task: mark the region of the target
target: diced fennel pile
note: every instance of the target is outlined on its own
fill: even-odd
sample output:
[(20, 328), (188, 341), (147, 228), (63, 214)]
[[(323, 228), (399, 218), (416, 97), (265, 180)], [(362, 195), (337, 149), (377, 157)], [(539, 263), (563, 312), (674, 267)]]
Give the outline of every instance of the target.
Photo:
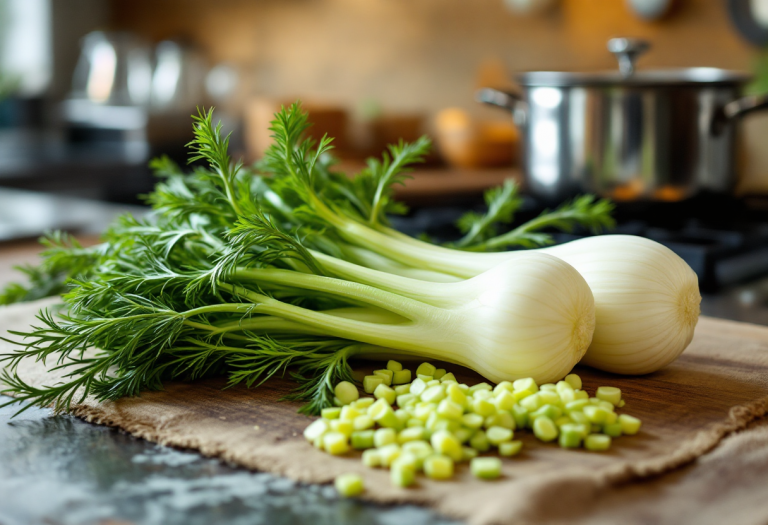
[[(542, 442), (556, 442), (563, 448), (584, 448), (590, 451), (608, 451), (614, 438), (639, 433), (642, 421), (628, 414), (616, 414), (616, 408), (624, 405), (620, 388), (600, 386), (593, 397), (583, 390), (580, 376), (572, 373), (559, 382), (539, 385), (531, 377), (492, 386), (484, 382), (470, 386), (456, 381), (455, 375), (423, 362), (416, 371), (416, 380), (393, 389), (379, 382), (371, 397), (360, 397), (354, 384), (344, 381), (335, 386), (337, 408), (324, 410), (321, 418), (314, 421), (304, 430), (304, 437), (318, 448), (330, 454), (343, 454), (352, 449), (362, 450), (362, 464), (372, 468), (390, 468), (392, 484), (403, 488), (413, 485), (419, 472), (434, 480), (451, 479), (457, 463), (471, 462), (470, 471), (479, 479), (495, 479), (502, 475), (500, 458), (477, 455), (497, 449), (499, 456), (512, 457), (521, 451), (523, 442), (514, 438), (516, 433), (529, 430)], [(390, 361), (387, 369), (403, 371), (401, 363)], [(364, 380), (377, 376), (369, 374)]]

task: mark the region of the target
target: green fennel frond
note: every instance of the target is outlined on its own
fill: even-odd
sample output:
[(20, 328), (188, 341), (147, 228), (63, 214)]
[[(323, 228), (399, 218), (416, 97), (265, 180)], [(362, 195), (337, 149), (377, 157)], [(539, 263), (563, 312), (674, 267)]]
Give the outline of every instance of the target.
[(298, 238), (292, 236), (280, 230), (278, 226), (260, 210), (247, 217), (240, 217), (228, 234), (229, 248), (217, 261), (211, 276), (217, 281), (221, 280), (238, 266), (243, 266), (247, 267), (255, 265), (262, 267), (292, 260), (302, 264), (313, 273), (319, 275), (325, 275), (315, 259)]
[(266, 151), (263, 167), (279, 178), (283, 178), (303, 202), (307, 202), (317, 195), (316, 180), (322, 157), (333, 149), (332, 143), (333, 139), (324, 135), (316, 145), (313, 140), (303, 137), (305, 131), (310, 126), (307, 113), (302, 110), (298, 101), (287, 108), (283, 107), (276, 114), (270, 128), (274, 142)]
[(371, 207), (368, 219), (370, 224), (386, 223), (385, 212), (394, 204), (393, 197), (393, 188), (395, 184), (403, 184), (411, 170), (408, 166), (415, 163), (421, 163), (429, 152), (431, 148), (431, 141), (427, 136), (423, 136), (413, 143), (406, 143), (401, 139), (398, 144), (388, 146), (388, 152), (384, 152), (381, 160), (373, 158), (367, 160), (367, 168), (358, 177), (370, 178), (375, 189), (371, 199)]
[(157, 162), (164, 159), (156, 159), (150, 164), (154, 169), (155, 175), (163, 179), (156, 184), (154, 191), (143, 199), (160, 215), (170, 221), (183, 222), (193, 215), (205, 216), (212, 224), (224, 224), (233, 220), (236, 216), (228, 205), (228, 197), (213, 180), (215, 175), (199, 168), (190, 175), (167, 171), (167, 163), (158, 168)]
[(203, 109), (198, 108), (198, 114), (192, 116), (194, 123), (194, 140), (187, 144), (191, 151), (189, 161), (190, 163), (200, 160), (206, 161), (220, 179), (222, 187), (232, 208), (237, 214), (241, 214), (238, 196), (235, 191), (237, 177), (242, 167), (242, 161), (233, 164), (228, 152), (230, 135), (222, 136), (222, 123), (213, 124), (213, 108), (210, 108), (207, 112)]
[(42, 261), (36, 266), (30, 265), (18, 266), (14, 268), (27, 277), (28, 284), (12, 283), (6, 286), (0, 293), (0, 306), (19, 302), (32, 301), (63, 293), (68, 287), (68, 281), (75, 276), (89, 275), (96, 264), (104, 256), (108, 246), (103, 244), (84, 248), (76, 239), (66, 232), (57, 231), (46, 235), (40, 239), (40, 243), (46, 247), (41, 254)]
[(321, 409), (333, 405), (334, 389), (335, 385), (342, 381), (356, 382), (347, 360), (358, 351), (360, 345), (356, 345), (341, 341), (335, 350), (322, 355), (306, 356), (294, 363), (298, 371), (291, 373), (292, 378), (298, 382), (299, 386), (290, 394), (284, 397), (288, 400), (309, 400), (308, 404), (304, 405), (298, 412), (312, 415), (320, 413)]
[(464, 248), (471, 251), (481, 251), (498, 250), (514, 246), (519, 246), (525, 248), (534, 248), (553, 243), (552, 235), (540, 231), (548, 228), (571, 233), (577, 226), (585, 228), (596, 233), (614, 226), (615, 222), (611, 215), (615, 205), (607, 199), (598, 199), (592, 195), (584, 195), (562, 205), (553, 211), (545, 210), (537, 217), (515, 228), (508, 232)]
[(513, 179), (506, 179), (502, 186), (491, 188), (484, 193), (484, 198), (487, 208), (486, 214), (478, 214), (474, 212), (468, 212), (461, 217), (456, 224), (464, 236), (450, 246), (459, 248), (470, 247), (497, 235), (497, 224), (508, 224), (512, 222), (514, 214), (520, 207), (523, 201), (519, 194), (519, 187)]

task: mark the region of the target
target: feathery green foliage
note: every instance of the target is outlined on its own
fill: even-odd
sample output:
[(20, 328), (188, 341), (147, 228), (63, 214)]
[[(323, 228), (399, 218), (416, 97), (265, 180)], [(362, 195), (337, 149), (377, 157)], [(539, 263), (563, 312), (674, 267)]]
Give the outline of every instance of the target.
[[(499, 250), (515, 246), (526, 248), (534, 248), (554, 243), (552, 235), (540, 231), (546, 229), (553, 229), (566, 232), (572, 232), (577, 225), (586, 228), (596, 233), (613, 227), (615, 223), (611, 215), (614, 207), (613, 203), (606, 199), (597, 199), (592, 195), (584, 195), (562, 205), (553, 211), (545, 210), (537, 217), (513, 229), (506, 233), (463, 245), (461, 248), (472, 251), (490, 251)], [(493, 207), (490, 202), (488, 216), (492, 214)], [(500, 222), (506, 222), (503, 216)]]
[(84, 248), (75, 238), (64, 232), (53, 232), (40, 239), (41, 244), (47, 248), (41, 253), (42, 263), (37, 266), (28, 265), (14, 267), (27, 277), (28, 284), (12, 283), (0, 292), (0, 305), (5, 305), (20, 302), (32, 301), (50, 296), (59, 295), (67, 290), (67, 280), (76, 276), (87, 276), (96, 262), (103, 256), (107, 246), (101, 245)]
[[(4, 392), (32, 405), (51, 405), (57, 410), (66, 410), (89, 394), (101, 400), (137, 395), (143, 390), (161, 389), (163, 381), (196, 379), (212, 374), (229, 374), (231, 384), (255, 385), (269, 377), (291, 370), (299, 386), (290, 399), (310, 401), (304, 410), (314, 414), (328, 404), (332, 391), (329, 381), (351, 377), (347, 359), (357, 347), (346, 340), (293, 333), (273, 335), (257, 333), (258, 323), (247, 325), (244, 321), (272, 321), (252, 302), (240, 302), (238, 294), (222, 293), (219, 288), (239, 268), (291, 267), (295, 263), (319, 275), (323, 273), (297, 236), (284, 232), (264, 210), (275, 209), (263, 196), (268, 189), (228, 156), (228, 138), (222, 135), (220, 125), (213, 125), (212, 112), (200, 111), (195, 120), (195, 139), (190, 145), (193, 160), (206, 160), (210, 169), (197, 168), (187, 176), (166, 157), (153, 162), (152, 167), (162, 180), (147, 198), (155, 212), (150, 220), (138, 220), (130, 216), (121, 217), (106, 231), (104, 244), (87, 250), (65, 236), (51, 236), (41, 267), (29, 270), (34, 279), (24, 295), (12, 288), (7, 294), (8, 301), (62, 292), (66, 280), (69, 291), (63, 296), (67, 313), (40, 312), (37, 325), (26, 332), (10, 332), (18, 345), (17, 351), (2, 355)], [(16, 372), (21, 359), (34, 359), (49, 363), (64, 378), (60, 383), (43, 388), (29, 385)], [(290, 155), (292, 165), (311, 187), (311, 175), (319, 152), (304, 146), (296, 156)], [(268, 302), (272, 297), (257, 284), (248, 283), (252, 293)], [(277, 129), (295, 141), (296, 121), (286, 120), (290, 127)], [(307, 298), (288, 295), (286, 301), (307, 304)], [(43, 289), (49, 282), (57, 288)]]
[(522, 200), (518, 195), (518, 186), (512, 179), (507, 179), (502, 186), (489, 189), (485, 192), (484, 197), (488, 212), (482, 215), (475, 212), (469, 212), (463, 215), (457, 222), (457, 226), (465, 235), (451, 246), (462, 248), (475, 245), (497, 235), (497, 224), (509, 224), (512, 220), (514, 214), (522, 204)]

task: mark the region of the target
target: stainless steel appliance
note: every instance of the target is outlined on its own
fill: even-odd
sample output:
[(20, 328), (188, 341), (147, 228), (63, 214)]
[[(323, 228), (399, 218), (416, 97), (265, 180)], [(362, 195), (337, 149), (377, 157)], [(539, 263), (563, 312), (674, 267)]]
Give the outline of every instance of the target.
[(768, 97), (741, 97), (741, 89), (751, 79), (747, 73), (711, 68), (661, 69), (635, 71), (635, 59), (650, 47), (642, 40), (620, 38), (609, 41), (609, 49), (619, 60), (620, 70), (594, 73), (537, 71), (518, 74), (516, 79), (522, 89), (521, 94), (485, 88), (477, 92), (478, 101), (510, 110), (522, 133), (522, 164), (528, 190), (539, 198), (557, 202), (581, 192), (591, 192), (620, 201), (642, 200), (679, 201), (702, 191), (729, 192), (736, 179), (734, 147), (738, 118), (750, 112), (768, 107)]
[(82, 40), (81, 56), (73, 76), (72, 89), (62, 106), (66, 136), (70, 143), (119, 145), (135, 162), (144, 162), (152, 155), (163, 153), (182, 161), (186, 156), (182, 147), (192, 138), (190, 114), (194, 113), (196, 105), (204, 105), (203, 84), (206, 68), (202, 58), (191, 46), (172, 41), (162, 41), (154, 49), (140, 37), (131, 33), (95, 31), (86, 35)]

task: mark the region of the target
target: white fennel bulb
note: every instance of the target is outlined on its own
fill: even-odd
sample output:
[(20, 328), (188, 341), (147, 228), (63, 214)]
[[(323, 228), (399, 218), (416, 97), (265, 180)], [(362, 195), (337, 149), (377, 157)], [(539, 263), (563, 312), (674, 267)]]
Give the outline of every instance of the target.
[(399, 263), (419, 267), (422, 278), (428, 278), (424, 270), (443, 273), (456, 278), (469, 278), (502, 263), (534, 252), (552, 255), (569, 263), (585, 278), (594, 295), (596, 314), (595, 334), (583, 362), (600, 369), (620, 374), (644, 374), (657, 370), (675, 360), (690, 343), (700, 312), (700, 296), (696, 274), (679, 256), (661, 244), (645, 238), (625, 235), (604, 235), (586, 238), (556, 246), (534, 250), (487, 253), (465, 252), (429, 244), (388, 229), (375, 230), (356, 224), (347, 223), (340, 230), (348, 241), (391, 258)]
[(318, 312), (260, 298), (259, 311), (284, 321), (260, 319), (240, 322), (237, 328), (255, 330), (268, 327), (274, 331), (278, 325), (293, 332), (321, 333), (379, 346), (361, 348), (361, 354), (382, 355), (382, 347), (389, 356), (436, 359), (467, 366), (494, 382), (532, 377), (539, 382), (551, 382), (563, 378), (583, 356), (591, 341), (595, 324), (594, 301), (591, 290), (583, 278), (572, 266), (553, 256), (530, 253), (502, 263), (473, 278), (453, 283), (438, 283), (412, 279), (370, 269), (320, 254), (314, 255), (325, 269), (339, 278), (326, 277), (272, 269), (241, 269), (234, 273), (240, 280), (252, 280), (279, 286), (287, 285), (339, 295), (388, 312), (381, 315), (369, 309), (357, 315), (354, 310)]
[(621, 235), (607, 235), (588, 238), (540, 250), (560, 258), (577, 268), (591, 288), (596, 300), (596, 328), (592, 343), (583, 360), (585, 364), (607, 371), (624, 374), (645, 374), (659, 369), (675, 360), (691, 342), (699, 316), (701, 298), (696, 274), (681, 258), (665, 246), (646, 238)]

